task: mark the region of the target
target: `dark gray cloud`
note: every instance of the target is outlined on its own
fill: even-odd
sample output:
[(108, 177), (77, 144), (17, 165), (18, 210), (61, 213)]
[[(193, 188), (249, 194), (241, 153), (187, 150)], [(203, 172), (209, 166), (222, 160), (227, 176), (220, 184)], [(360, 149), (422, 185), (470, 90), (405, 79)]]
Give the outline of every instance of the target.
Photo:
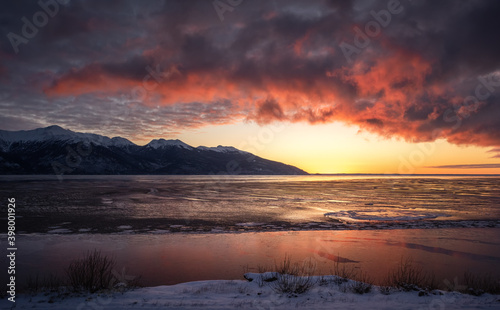
[[(384, 136), (397, 136), (412, 141), (429, 141), (443, 136), (453, 143), (500, 146), (500, 57), (500, 18), (500, 1), (445, 1), (401, 0), (399, 12), (387, 15), (389, 1), (340, 1), (328, 0), (306, 1), (245, 1), (225, 13), (222, 22), (211, 1), (93, 1), (73, 0), (66, 5), (59, 5), (46, 24), (36, 29), (37, 33), (14, 48), (9, 39), (10, 34), (23, 35), (23, 16), (31, 21), (43, 8), (35, 1), (4, 3), (0, 14), (0, 108), (2, 115), (1, 129), (10, 129), (56, 124), (80, 131), (93, 126), (118, 133), (124, 131), (134, 134), (143, 130), (145, 135), (159, 129), (176, 132), (186, 128), (248, 120), (264, 123), (280, 121), (319, 123), (341, 121)], [(106, 117), (106, 112), (129, 109), (127, 120), (117, 115)], [(341, 44), (349, 44), (355, 51), (346, 57)], [(47, 0), (42, 3), (59, 3)]]

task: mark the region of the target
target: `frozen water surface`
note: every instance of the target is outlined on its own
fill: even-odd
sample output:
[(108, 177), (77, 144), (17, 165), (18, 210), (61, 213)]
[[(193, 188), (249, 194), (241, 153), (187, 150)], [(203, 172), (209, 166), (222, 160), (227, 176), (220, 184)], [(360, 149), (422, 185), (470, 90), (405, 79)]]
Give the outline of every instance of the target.
[(81, 229), (89, 229), (93, 233), (106, 233), (119, 232), (124, 225), (139, 233), (162, 230), (173, 232), (181, 231), (181, 224), (185, 231), (211, 231), (216, 227), (226, 231), (298, 229), (367, 229), (461, 227), (500, 227), (500, 178), (474, 177), (414, 177), (266, 176), (80, 176), (66, 177), (60, 182), (55, 176), (39, 177), (13, 177), (3, 176), (0, 181), (2, 194), (16, 197), (18, 212), (23, 218), (17, 229), (28, 232), (46, 233), (54, 226), (76, 233)]
[[(80, 257), (85, 251), (97, 248), (117, 258), (120, 268), (126, 267), (132, 275), (142, 275), (146, 285), (170, 284), (195, 280), (220, 279), (241, 279), (246, 267), (271, 266), (288, 254), (296, 261), (312, 258), (318, 264), (318, 274), (329, 274), (335, 260), (369, 272), (374, 280), (380, 279), (404, 256), (410, 256), (425, 269), (435, 272), (441, 281), (462, 277), (464, 272), (496, 272), (500, 259), (500, 177), (419, 177), (287, 176), (72, 176), (59, 181), (55, 176), (13, 177), (3, 175), (0, 179), (0, 191), (4, 197), (16, 197), (18, 242), (18, 267), (20, 280), (30, 275), (54, 273), (60, 274), (71, 259)], [(5, 237), (0, 243), (6, 249)], [(5, 213), (6, 203), (0, 209)], [(2, 234), (6, 233), (4, 222)]]

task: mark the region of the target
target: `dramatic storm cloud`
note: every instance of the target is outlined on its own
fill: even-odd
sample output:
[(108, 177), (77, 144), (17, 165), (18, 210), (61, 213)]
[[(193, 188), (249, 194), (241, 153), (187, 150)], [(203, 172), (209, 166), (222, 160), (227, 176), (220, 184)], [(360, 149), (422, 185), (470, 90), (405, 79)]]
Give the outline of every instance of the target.
[(203, 1), (54, 1), (27, 2), (13, 1), (4, 3), (0, 15), (0, 104), (2, 129), (23, 129), (55, 124), (74, 129), (99, 128), (107, 133), (124, 134), (176, 132), (185, 128), (249, 121), (265, 124), (273, 122), (307, 122), (311, 124), (340, 121), (386, 137), (399, 137), (409, 141), (431, 141), (442, 137), (453, 143), (500, 147), (500, 36), (500, 1), (494, 1), (287, 1), (283, 0), (265, 1), (234, 0)]

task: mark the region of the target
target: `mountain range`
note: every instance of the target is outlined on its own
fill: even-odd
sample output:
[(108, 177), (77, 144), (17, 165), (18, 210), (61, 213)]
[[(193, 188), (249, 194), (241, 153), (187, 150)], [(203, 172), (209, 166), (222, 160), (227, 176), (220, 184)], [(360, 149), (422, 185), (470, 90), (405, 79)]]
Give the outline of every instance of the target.
[(111, 138), (96, 134), (75, 132), (56, 126), (50, 126), (45, 128), (23, 131), (10, 131), (0, 130), (0, 174), (6, 175), (17, 174), (71, 174), (80, 175), (151, 174), (164, 175), (169, 174), (204, 175), (211, 174), (238, 175), (303, 175), (308, 173), (299, 168), (274, 161), (268, 160), (230, 146), (204, 147), (206, 146), (193, 147), (179, 140), (156, 139), (143, 146), (139, 146), (124, 138), (118, 137)]

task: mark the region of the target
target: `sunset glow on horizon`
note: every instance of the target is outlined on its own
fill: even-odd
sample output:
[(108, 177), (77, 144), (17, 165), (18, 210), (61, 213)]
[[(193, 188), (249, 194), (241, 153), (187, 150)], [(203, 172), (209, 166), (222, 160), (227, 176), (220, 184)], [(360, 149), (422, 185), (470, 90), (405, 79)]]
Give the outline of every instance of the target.
[(11, 2), (0, 15), (2, 34), (0, 41), (0, 130), (25, 130), (55, 125), (74, 131), (124, 137), (142, 146), (157, 138), (179, 139), (193, 146), (229, 145), (262, 157), (298, 167), (310, 173), (500, 174), (500, 44), (498, 38), (500, 3), (491, 1), (433, 3), (429, 1), (234, 1), (234, 6), (218, 7), (211, 1), (166, 1), (130, 2), (74, 1), (57, 7), (57, 12), (41, 26), (31, 18), (44, 9), (36, 3)]
[[(491, 148), (486, 147), (468, 146), (450, 144), (443, 139), (434, 142), (418, 143), (410, 143), (395, 139), (384, 139), (377, 135), (359, 131), (354, 125), (349, 127), (339, 123), (319, 125), (294, 124), (262, 126), (245, 124), (229, 125), (205, 128), (182, 134), (176, 137), (193, 146), (206, 146), (231, 145), (243, 150), (251, 152), (265, 158), (282, 162), (299, 167), (310, 173), (360, 173), (383, 174), (493, 174), (500, 173), (500, 166), (493, 168), (474, 168), (470, 167), (452, 168), (436, 167), (448, 165), (463, 165), (481, 163), (489, 165), (498, 163), (497, 159), (492, 156)], [(150, 141), (138, 142), (144, 144)]]

